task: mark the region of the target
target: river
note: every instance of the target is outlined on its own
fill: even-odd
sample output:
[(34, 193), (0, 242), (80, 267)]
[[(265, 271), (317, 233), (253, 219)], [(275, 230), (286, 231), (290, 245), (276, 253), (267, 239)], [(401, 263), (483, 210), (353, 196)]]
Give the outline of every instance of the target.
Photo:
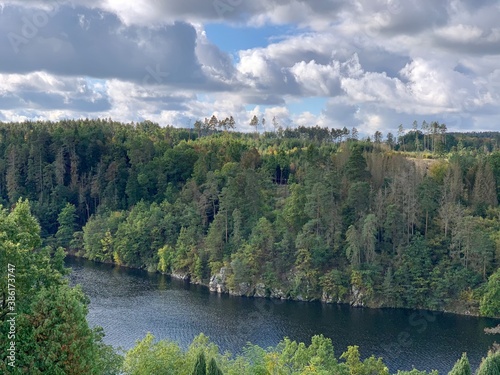
[(490, 319), (402, 309), (363, 309), (340, 305), (234, 297), (212, 293), (205, 287), (193, 285), (161, 275), (68, 257), (65, 264), (73, 270), (69, 277), (72, 284), (80, 284), (90, 300), (88, 319), (90, 325), (103, 326), (105, 333), (105, 343), (128, 350), (149, 331), (158, 339), (171, 339), (186, 348), (195, 336), (202, 332), (207, 335), (224, 351), (238, 352), (248, 342), (264, 347), (274, 346), (285, 336), (295, 340), (310, 343), (311, 335), (322, 334), (332, 339), (337, 357), (350, 345), (358, 345), (363, 357), (373, 354), (382, 357), (392, 373), (398, 369), (410, 370), (414, 367), (423, 370), (437, 369), (442, 374), (446, 374), (463, 352), (467, 352), (474, 371), (496, 337), (484, 334), (484, 328), (494, 326), (500, 322)]

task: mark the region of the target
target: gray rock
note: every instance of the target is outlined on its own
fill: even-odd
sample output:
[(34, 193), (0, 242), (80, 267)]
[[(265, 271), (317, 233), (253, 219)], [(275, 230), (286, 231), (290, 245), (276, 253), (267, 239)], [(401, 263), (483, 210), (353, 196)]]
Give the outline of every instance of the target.
[(324, 291), (323, 290), (321, 301), (327, 303), (334, 303), (334, 301), (332, 297), (327, 293)]
[(182, 280), (187, 281), (191, 280), (190, 279), (190, 277), (189, 273), (173, 272), (172, 272), (170, 276), (173, 278)]
[(227, 279), (226, 272), (227, 271), (225, 267), (222, 267), (219, 272), (220, 273), (215, 274), (210, 278), (209, 287), (210, 291), (220, 293), (227, 293), (228, 291), (226, 280)]
[(281, 299), (287, 299), (286, 293), (284, 292), (280, 289), (271, 289), (270, 293), (270, 297), (272, 298)]
[(350, 302), (351, 306), (356, 307), (364, 307), (364, 300), (363, 302), (364, 296), (363, 291), (355, 286), (351, 286), (351, 298)]
[(239, 295), (244, 296), (253, 296), (254, 292), (254, 290), (248, 282), (241, 282), (243, 283), (239, 283), (238, 287), (239, 291)]
[(262, 298), (266, 297), (266, 288), (264, 283), (257, 283), (255, 287), (255, 292), (254, 297), (258, 297)]

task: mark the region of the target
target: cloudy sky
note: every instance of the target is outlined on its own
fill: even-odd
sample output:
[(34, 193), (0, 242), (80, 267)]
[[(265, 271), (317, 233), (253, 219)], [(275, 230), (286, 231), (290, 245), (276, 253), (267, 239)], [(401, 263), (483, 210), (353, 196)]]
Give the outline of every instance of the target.
[(216, 114), (219, 118), (234, 115), (239, 129), (245, 131), (252, 116), (265, 117), (269, 128), (273, 117), (283, 126), (313, 125), (358, 128), (362, 134), (393, 131), (401, 124), (409, 128), (414, 120), (440, 121), (453, 130), (500, 130), (500, 0), (144, 0), (0, 0), (0, 122), (33, 119), (92, 118), (101, 117), (128, 122), (148, 119), (164, 125), (191, 126), (194, 121)]

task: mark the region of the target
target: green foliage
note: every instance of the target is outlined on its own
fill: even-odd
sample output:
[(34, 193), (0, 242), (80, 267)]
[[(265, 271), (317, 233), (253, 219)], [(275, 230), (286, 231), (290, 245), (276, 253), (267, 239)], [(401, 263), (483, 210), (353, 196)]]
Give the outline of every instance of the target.
[(76, 228), (76, 209), (74, 205), (67, 203), (63, 208), (59, 214), (58, 219), (59, 226), (56, 234), (56, 238), (58, 242), (58, 245), (64, 248), (68, 248), (73, 237), (73, 233), (75, 232)]
[(200, 352), (198, 356), (193, 370), (192, 375), (206, 375), (206, 361), (205, 356), (203, 352)]
[(345, 168), (346, 174), (350, 181), (355, 181), (364, 180), (369, 177), (369, 173), (367, 170), (367, 166), (366, 161), (363, 155), (363, 149), (360, 145), (354, 144), (351, 150), (351, 155), (350, 155)]
[[(321, 335), (312, 337), (310, 346), (285, 338), (276, 346), (265, 349), (248, 344), (239, 355), (232, 355), (228, 353), (221, 355), (217, 346), (210, 342), (208, 338), (202, 334), (195, 338), (187, 351), (182, 351), (175, 343), (165, 340), (154, 342), (154, 337), (148, 333), (144, 339), (137, 342), (136, 346), (128, 351), (125, 356), (123, 370), (126, 375), (172, 374), (185, 375), (205, 374), (212, 375), (307, 375), (389, 375), (389, 371), (382, 359), (372, 356), (362, 359), (357, 346), (350, 346), (337, 360), (331, 340)], [(498, 375), (500, 370), (500, 353), (491, 353), (484, 359), (477, 373), (479, 375)], [(471, 370), (465, 352), (448, 374), (471, 375)], [(397, 371), (395, 375), (438, 375), (437, 371), (426, 372), (415, 369), (409, 371)]]
[[(235, 124), (230, 117), (221, 121), (214, 117), (196, 123), (197, 134), (147, 121), (136, 124), (123, 124), (107, 120), (83, 120), (10, 124), (0, 123), (0, 202), (23, 209), (22, 196), (31, 199), (31, 209), (40, 222), (24, 233), (26, 242), (35, 233), (41, 235), (45, 244), (54, 244), (95, 261), (109, 262), (155, 271), (180, 273), (197, 282), (207, 283), (223, 266), (227, 267), (229, 287), (236, 293), (240, 283), (248, 283), (250, 292), (262, 283), (267, 293), (279, 289), (284, 295), (297, 298), (352, 302), (357, 287), (362, 287), (364, 304), (415, 308), (464, 309), (477, 313), (481, 301), (483, 314), (494, 315), (495, 288), (486, 285), (500, 261), (498, 206), (500, 166), (495, 134), (445, 134), (446, 126), (437, 122), (413, 124), (412, 131), (400, 131), (397, 145), (389, 139), (384, 146), (378, 133), (374, 143), (357, 140), (357, 130), (315, 128), (301, 127), (255, 136), (227, 131)], [(17, 255), (26, 272), (39, 272), (30, 265), (31, 258), (53, 256), (53, 250), (28, 257), (21, 256), (22, 251), (7, 241), (3, 244), (6, 253)], [(7, 236), (16, 225), (12, 216), (4, 224)], [(352, 278), (353, 269), (362, 277)], [(47, 272), (39, 280), (50, 280)], [(446, 159), (437, 156), (448, 152)]]
[(490, 353), (487, 357), (483, 359), (479, 368), (476, 373), (478, 375), (499, 375), (500, 373), (500, 353), (496, 352), (498, 353)]
[(449, 375), (471, 375), (471, 370), (469, 362), (466, 353), (463, 353), (462, 357), (458, 360), (452, 369), (448, 374)]
[(397, 370), (399, 371), (395, 374), (398, 375), (439, 375), (438, 371), (434, 370), (429, 373), (428, 373), (425, 371), (420, 371), (416, 369), (413, 369), (409, 371), (405, 371)]
[(429, 275), (432, 269), (431, 256), (430, 251), (422, 236), (418, 235), (414, 237), (409, 245), (403, 248), (402, 260), (400, 266), (394, 274), (396, 284), (402, 288), (397, 290), (402, 297), (403, 301), (403, 305), (408, 305), (420, 307), (425, 307), (430, 289)]
[(43, 373), (64, 374), (97, 374), (102, 372), (100, 366), (108, 365), (99, 360), (102, 353), (99, 346), (99, 336), (89, 328), (86, 319), (87, 312), (86, 308), (87, 300), (80, 289), (63, 286), (42, 289), (36, 296), (31, 307), (31, 313), (22, 317), (19, 322), (19, 331), (24, 336), (19, 340), (18, 355), (18, 366), (33, 374)]
[(124, 373), (128, 375), (144, 375), (155, 374), (176, 375), (183, 373), (181, 369), (185, 368), (186, 364), (182, 351), (176, 344), (165, 341), (154, 343), (154, 337), (148, 333), (144, 339), (139, 341), (134, 348), (128, 351), (125, 356), (123, 367)]
[(343, 353), (340, 358), (344, 359), (350, 375), (389, 375), (389, 371), (380, 358), (377, 359), (373, 356), (368, 358), (363, 361), (360, 360), (359, 347), (357, 346), (349, 346), (346, 352)]
[[(10, 213), (0, 206), (0, 263), (4, 270), (14, 267), (16, 290), (16, 366), (13, 373), (46, 374), (118, 374), (121, 366), (121, 357), (116, 354), (113, 349), (102, 342), (102, 330), (89, 328), (86, 318), (88, 300), (79, 287), (70, 288), (63, 277), (66, 273), (63, 263), (65, 252), (60, 246), (55, 252), (49, 247), (41, 247), (40, 228), (36, 220), (31, 213), (29, 203), (20, 199), (14, 209)], [(7, 273), (3, 272), (0, 285), (2, 298), (0, 316), (0, 334), (6, 338), (10, 326), (9, 322), (7, 298)], [(0, 372), (7, 373), (5, 351), (0, 356)]]
[(488, 316), (496, 317), (500, 316), (500, 268), (494, 274), (490, 276), (486, 287), (486, 291), (481, 301), (480, 309), (482, 314)]
[(218, 367), (216, 362), (214, 358), (211, 358), (211, 359), (208, 365), (207, 375), (223, 375), (223, 373)]

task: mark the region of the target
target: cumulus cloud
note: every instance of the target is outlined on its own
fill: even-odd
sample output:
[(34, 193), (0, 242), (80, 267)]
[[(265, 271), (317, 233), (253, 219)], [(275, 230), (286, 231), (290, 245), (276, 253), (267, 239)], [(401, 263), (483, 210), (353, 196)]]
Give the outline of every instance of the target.
[[(209, 0), (140, 0), (133, 2), (114, 0), (0, 0), (0, 94), (0, 120), (103, 116), (128, 121), (150, 120), (186, 127), (195, 120), (215, 114), (220, 117), (233, 115), (242, 130), (251, 130), (247, 123), (253, 114), (266, 117), (269, 125), (273, 116), (286, 126), (309, 125), (357, 127), (369, 135), (377, 128), (384, 130), (422, 120), (447, 122), (455, 129), (497, 129), (500, 118), (500, 27), (500, 7), (497, 0), (448, 0), (444, 1), (358, 0), (354, 2), (343, 0), (312, 1), (300, 0)], [(262, 47), (238, 50), (235, 58), (210, 40), (205, 31), (205, 24), (214, 22), (234, 26), (253, 26), (256, 30), (274, 25), (288, 25), (294, 32), (269, 41)], [(329, 98), (322, 111), (306, 110), (302, 113), (290, 113), (289, 103), (317, 97)]]

